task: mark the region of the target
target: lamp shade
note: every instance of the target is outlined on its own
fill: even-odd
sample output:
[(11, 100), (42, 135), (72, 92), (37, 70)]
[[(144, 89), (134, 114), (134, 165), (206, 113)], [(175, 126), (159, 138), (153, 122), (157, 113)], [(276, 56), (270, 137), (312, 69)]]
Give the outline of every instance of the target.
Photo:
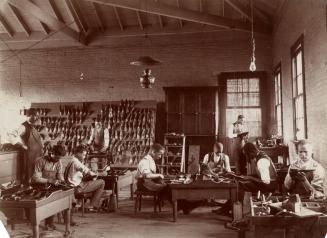
[(139, 66), (152, 66), (156, 65), (161, 64), (161, 61), (156, 60), (149, 56), (142, 56), (140, 57), (135, 61), (130, 62), (130, 65)]

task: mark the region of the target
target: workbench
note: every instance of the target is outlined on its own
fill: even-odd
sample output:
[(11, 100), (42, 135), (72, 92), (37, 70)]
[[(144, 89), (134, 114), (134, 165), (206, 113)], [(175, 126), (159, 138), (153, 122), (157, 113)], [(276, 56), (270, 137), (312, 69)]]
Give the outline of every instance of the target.
[(176, 222), (177, 220), (177, 201), (180, 199), (191, 200), (191, 201), (208, 199), (212, 198), (221, 199), (231, 199), (232, 203), (236, 200), (237, 194), (236, 185), (234, 182), (226, 183), (216, 183), (209, 180), (197, 180), (192, 183), (188, 184), (169, 184), (169, 189), (170, 187), (172, 193), (173, 211), (173, 221)]
[(0, 200), (0, 209), (13, 208), (19, 208), (28, 209), (30, 214), (29, 221), (31, 222), (33, 229), (33, 238), (39, 238), (39, 226), (40, 222), (46, 218), (56, 214), (60, 212), (64, 211), (66, 216), (65, 223), (66, 227), (65, 232), (65, 236), (68, 236), (70, 232), (70, 215), (74, 193), (74, 189), (64, 190), (59, 190), (52, 193), (47, 197), (39, 200), (26, 200), (14, 201)]

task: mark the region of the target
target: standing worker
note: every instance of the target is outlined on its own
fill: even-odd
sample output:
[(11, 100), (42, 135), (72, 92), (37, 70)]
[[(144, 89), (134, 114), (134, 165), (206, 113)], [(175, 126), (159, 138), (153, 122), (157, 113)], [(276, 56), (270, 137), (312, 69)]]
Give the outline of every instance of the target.
[(248, 134), (247, 129), (245, 126), (244, 121), (244, 115), (238, 115), (237, 121), (232, 124), (229, 128), (228, 135), (231, 141), (231, 156), (234, 161), (235, 161), (236, 167), (236, 173), (239, 174), (246, 174), (246, 160), (244, 155), (242, 151), (242, 149), (246, 141), (246, 138)]
[(19, 144), (21, 145), (24, 150), (23, 166), (22, 171), (23, 172), (22, 177), (23, 183), (27, 185), (32, 177), (34, 170), (35, 163), (36, 159), (42, 156), (42, 149), (43, 147), (41, 137), (39, 133), (34, 126), (38, 119), (36, 109), (30, 108), (27, 112), (27, 120), (20, 126), (18, 130), (18, 134), (20, 138)]

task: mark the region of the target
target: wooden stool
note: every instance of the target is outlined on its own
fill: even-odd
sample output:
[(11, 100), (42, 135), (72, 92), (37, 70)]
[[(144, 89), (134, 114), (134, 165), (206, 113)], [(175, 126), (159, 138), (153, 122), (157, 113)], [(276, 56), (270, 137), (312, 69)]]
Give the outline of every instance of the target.
[(136, 190), (135, 193), (136, 197), (135, 198), (134, 212), (137, 213), (137, 209), (139, 211), (141, 211), (142, 201), (142, 196), (153, 196), (154, 207), (154, 211), (156, 214), (157, 210), (157, 205), (159, 209), (159, 212), (161, 212), (161, 199), (159, 195), (159, 192), (153, 191), (146, 191)]
[(94, 194), (90, 193), (78, 193), (80, 194), (76, 194), (75, 197), (77, 199), (81, 199), (82, 201), (82, 217), (84, 217), (85, 209), (85, 200), (88, 199), (92, 198), (92, 195)]

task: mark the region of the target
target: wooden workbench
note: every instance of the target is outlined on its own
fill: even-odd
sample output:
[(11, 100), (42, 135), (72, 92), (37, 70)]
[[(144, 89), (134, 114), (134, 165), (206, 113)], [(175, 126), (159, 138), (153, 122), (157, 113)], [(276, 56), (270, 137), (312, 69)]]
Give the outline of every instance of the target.
[(11, 208), (20, 208), (29, 209), (30, 218), (29, 219), (32, 225), (33, 229), (33, 238), (39, 238), (39, 225), (41, 221), (48, 217), (56, 214), (62, 211), (66, 212), (65, 213), (66, 219), (66, 225), (65, 236), (68, 236), (70, 232), (70, 214), (72, 205), (72, 201), (74, 194), (74, 189), (68, 189), (70, 190), (63, 191), (61, 190), (53, 192), (49, 197), (39, 200), (28, 200), (12, 201), (0, 200), (0, 209)]
[(222, 199), (232, 199), (232, 205), (234, 201), (236, 201), (237, 194), (236, 188), (236, 184), (232, 182), (230, 183), (215, 183), (209, 180), (199, 180), (189, 184), (168, 184), (172, 192), (173, 212), (173, 221), (176, 222), (177, 220), (177, 202), (179, 199), (194, 200), (201, 200), (213, 198)]

